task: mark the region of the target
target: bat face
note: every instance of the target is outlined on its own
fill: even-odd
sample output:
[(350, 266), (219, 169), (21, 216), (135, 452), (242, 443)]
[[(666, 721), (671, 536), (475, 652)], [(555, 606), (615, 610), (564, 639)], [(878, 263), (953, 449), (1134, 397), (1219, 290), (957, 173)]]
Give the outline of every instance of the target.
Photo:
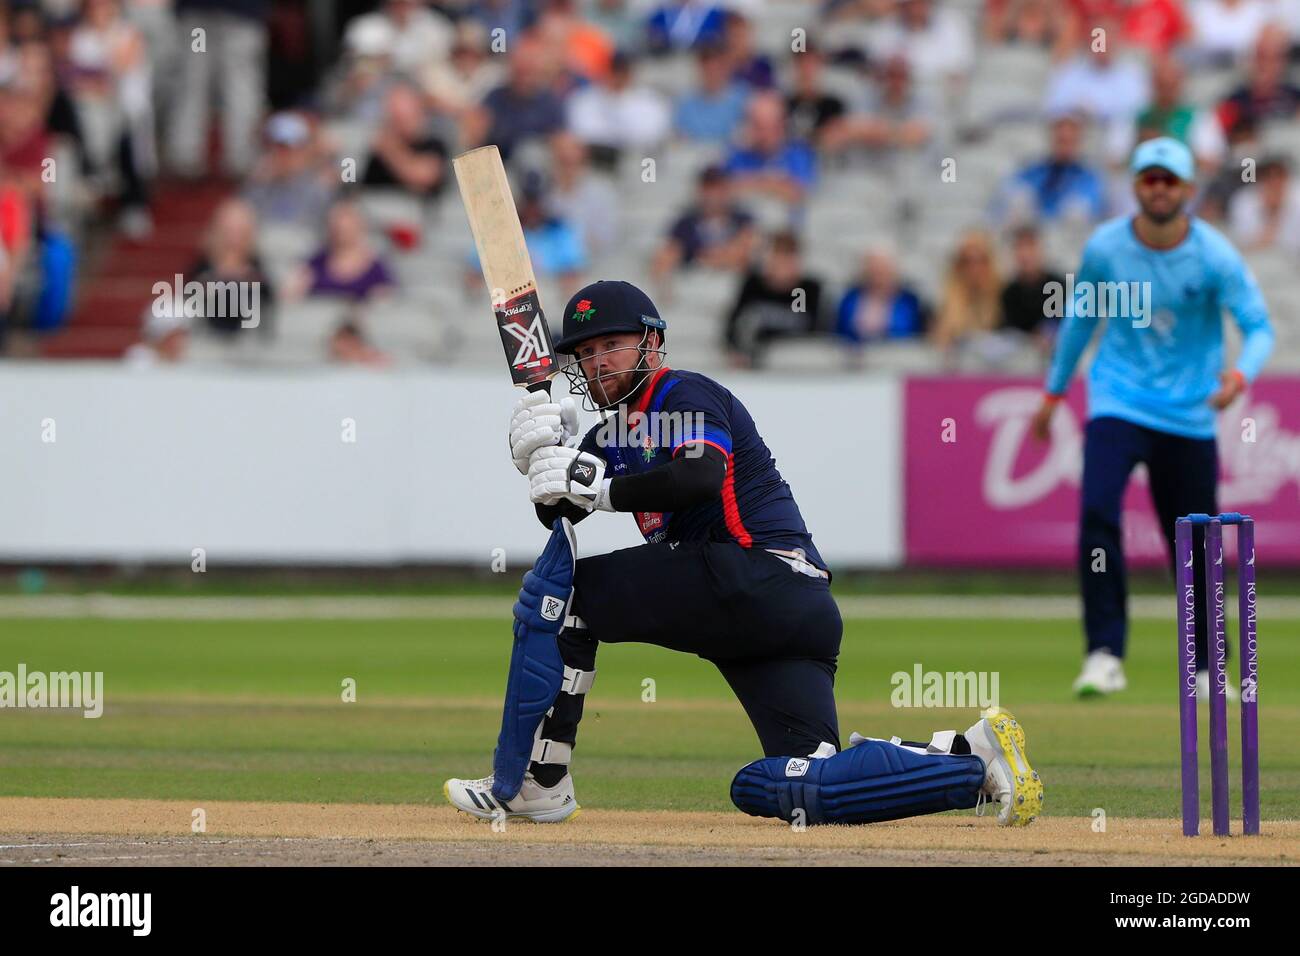
[(548, 387), (557, 369), (551, 334), (539, 301), (535, 277), (505, 170), (497, 146), (484, 146), (454, 157), (453, 165), (475, 242), (484, 278), (489, 290), (497, 325), (514, 384), (532, 390)]

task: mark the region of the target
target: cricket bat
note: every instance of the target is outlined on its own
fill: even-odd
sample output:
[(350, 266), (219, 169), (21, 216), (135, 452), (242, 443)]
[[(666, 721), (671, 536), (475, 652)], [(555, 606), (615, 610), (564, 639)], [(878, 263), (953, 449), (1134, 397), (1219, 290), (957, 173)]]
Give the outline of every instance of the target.
[(453, 159), (453, 167), (474, 239), (513, 384), (534, 391), (541, 389), (548, 391), (557, 368), (552, 338), (539, 299), (535, 276), (505, 169), (496, 145), (488, 145), (464, 152)]

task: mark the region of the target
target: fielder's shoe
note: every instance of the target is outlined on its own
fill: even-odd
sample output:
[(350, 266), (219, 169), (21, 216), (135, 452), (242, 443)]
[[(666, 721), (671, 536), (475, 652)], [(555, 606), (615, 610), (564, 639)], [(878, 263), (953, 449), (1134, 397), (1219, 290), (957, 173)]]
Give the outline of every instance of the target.
[[(1208, 701), (1210, 684), (1208, 670), (1197, 670), (1196, 696), (1198, 701)], [(1225, 688), (1225, 694), (1227, 702), (1237, 702), (1239, 698), (1239, 691), (1229, 679)]]
[(561, 822), (575, 815), (580, 809), (575, 798), (571, 774), (567, 774), (554, 787), (546, 788), (537, 783), (531, 773), (527, 773), (519, 793), (511, 801), (499, 801), (491, 792), (494, 780), (493, 776), (475, 780), (452, 778), (444, 783), (443, 794), (453, 806), (480, 819), (519, 818), (539, 823)]
[(1044, 790), (1041, 779), (1028, 763), (1023, 729), (1009, 712), (999, 708), (990, 708), (981, 714), (981, 719), (963, 734), (974, 752), (986, 762), (986, 776), (983, 792), (991, 800), (1001, 805), (996, 819), (1002, 826), (1026, 826), (1043, 810)]
[(1125, 690), (1127, 686), (1121, 659), (1105, 650), (1097, 650), (1090, 653), (1085, 659), (1082, 671), (1074, 683), (1073, 690), (1080, 697), (1099, 696)]

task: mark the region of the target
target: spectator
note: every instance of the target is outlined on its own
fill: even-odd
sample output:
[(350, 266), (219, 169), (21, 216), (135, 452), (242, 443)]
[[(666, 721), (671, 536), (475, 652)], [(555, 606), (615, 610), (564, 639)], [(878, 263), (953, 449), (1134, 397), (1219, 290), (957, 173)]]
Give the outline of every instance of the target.
[(1250, 164), (1254, 164), (1262, 149), (1256, 124), (1253, 119), (1246, 118), (1235, 124), (1227, 133), (1227, 157), (1218, 170), (1200, 190), (1196, 198), (1195, 214), (1211, 223), (1223, 224), (1231, 199), (1246, 185), (1243, 181), (1243, 170)]
[(758, 367), (762, 365), (766, 346), (775, 339), (812, 334), (823, 330), (822, 309), (823, 305), (822, 284), (820, 280), (804, 272), (798, 238), (792, 231), (781, 231), (771, 237), (760, 265), (746, 274), (735, 302), (728, 313), (725, 329), (725, 339), (733, 363), (740, 367)]
[(730, 140), (743, 119), (750, 93), (747, 86), (732, 79), (729, 60), (719, 45), (706, 44), (698, 46), (695, 53), (699, 78), (695, 88), (680, 95), (676, 103), (674, 115), (674, 127), (679, 135), (698, 142), (724, 143)]
[(494, 89), (486, 96), (481, 106), (468, 112), (462, 128), (465, 149), (489, 143), (497, 144), (504, 160), (509, 161), (518, 147), (532, 140), (548, 137), (564, 126), (564, 107), (560, 99), (550, 88), (551, 70), (544, 57), (544, 49), (536, 39), (528, 38), (516, 42), (510, 55), (508, 76), (505, 84)]
[(755, 49), (752, 23), (744, 16), (733, 9), (725, 14), (722, 46), (730, 67), (732, 79), (756, 90), (772, 88), (775, 84), (774, 71), (770, 58)]
[(518, 207), (526, 245), (538, 276), (557, 278), (565, 298), (578, 288), (582, 273), (587, 267), (587, 252), (580, 229), (549, 212), (545, 181), (540, 175), (530, 174), (524, 180)]
[(334, 191), (335, 173), (322, 163), (315, 131), (303, 113), (283, 112), (270, 116), (265, 124), (266, 150), (245, 187), (243, 194), (263, 224), (293, 226), (313, 230), (320, 229)]
[(611, 38), (600, 28), (583, 19), (576, 7), (575, 0), (543, 0), (541, 13), (536, 24), (536, 35), (548, 48), (559, 51), (565, 68), (587, 82), (601, 82), (608, 77), (615, 49)]
[(740, 271), (748, 266), (757, 240), (753, 217), (734, 203), (728, 177), (720, 167), (712, 166), (702, 171), (698, 178), (695, 202), (675, 222), (653, 257), (652, 272), (656, 279), (663, 281), (676, 269), (698, 265), (708, 268), (729, 271)]
[(24, 84), (44, 106), (44, 126), (47, 133), (55, 139), (64, 141), (76, 155), (80, 173), (84, 176), (92, 170), (93, 164), (87, 151), (76, 106), (56, 68), (51, 47), (44, 39), (34, 39), (23, 43), (10, 60)]
[[(550, 212), (545, 179), (539, 172), (531, 171), (523, 176), (515, 195), (526, 246), (535, 272), (539, 278), (557, 278), (565, 297), (577, 289), (583, 272), (587, 267), (587, 252), (580, 229)], [(467, 292), (481, 288), (482, 280), (477, 254), (472, 249), (466, 262), (465, 285)]]
[(790, 54), (793, 65), (793, 89), (786, 99), (788, 134), (792, 139), (806, 141), (821, 150), (823, 144), (823, 136), (844, 116), (846, 105), (840, 97), (826, 90), (823, 84), (824, 55), (820, 48), (810, 42), (803, 51)]
[(1248, 70), (1248, 82), (1230, 94), (1218, 107), (1217, 116), (1230, 140), (1238, 123), (1249, 122), (1258, 130), (1270, 121), (1290, 121), (1300, 116), (1300, 88), (1289, 82), (1286, 75), (1289, 40), (1285, 31), (1278, 26), (1270, 25), (1259, 32)]
[(1292, 180), (1289, 160), (1280, 156), (1266, 159), (1259, 164), (1256, 184), (1237, 190), (1228, 207), (1229, 225), (1233, 240), (1247, 252), (1277, 248), (1292, 256), (1300, 256), (1300, 187)]
[(625, 150), (652, 150), (666, 138), (670, 130), (671, 116), (669, 105), (659, 93), (646, 86), (633, 84), (631, 63), (626, 53), (620, 52), (614, 56), (607, 80), (590, 85), (573, 93), (567, 103), (567, 128), (592, 149), (593, 159), (603, 166), (612, 167)]
[(9, 256), (3, 243), (0, 241), (0, 358), (6, 354), (10, 310), (12, 305), (15, 280)]
[(124, 18), (118, 0), (86, 0), (82, 19), (71, 33), (69, 51), (72, 96), (77, 109), (79, 129), (83, 132), (89, 158), (100, 172), (116, 171), (118, 183), (104, 184), (103, 192), (119, 199), (119, 228), (131, 238), (142, 239), (152, 231), (145, 181), (155, 169), (155, 154), (150, 70), (143, 35)]
[(1192, 0), (1187, 9), (1193, 25), (1191, 46), (1202, 59), (1221, 65), (1233, 64), (1244, 59), (1255, 45), (1263, 28), (1275, 17), (1276, 9), (1274, 3), (1261, 0)]
[(265, 332), (270, 330), (275, 298), (275, 288), (257, 253), (257, 215), (250, 203), (240, 199), (229, 199), (222, 203), (215, 212), (204, 242), (203, 252), (185, 273), (187, 282), (244, 284), (244, 290), (237, 299), (240, 303), (257, 302), (257, 315), (223, 314), (231, 309), (212, 314), (197, 315), (209, 332), (224, 336), (232, 335), (244, 327), (244, 322), (255, 321), (257, 328)]
[(998, 327), (1001, 317), (1000, 291), (1002, 286), (996, 262), (993, 241), (987, 233), (977, 230), (965, 233), (950, 259), (932, 337), (937, 347), (948, 353), (977, 337)]
[(1126, 0), (1118, 3), (1114, 0), (1069, 0), (1057, 50), (1063, 59), (1085, 42), (1091, 44), (1101, 23), (1109, 40), (1112, 33), (1127, 46), (1141, 49), (1154, 56), (1164, 55), (1188, 37), (1192, 27), (1180, 0)]
[(1052, 0), (989, 0), (984, 7), (984, 37), (990, 44), (1021, 44), (1050, 50), (1056, 46), (1064, 26), (1063, 18), (1054, 10)]
[(332, 334), (328, 343), (329, 357), (339, 364), (358, 365), (378, 369), (386, 368), (392, 366), (392, 357), (369, 343), (364, 336), (359, 318), (353, 317), (341, 323)]
[(996, 204), (1000, 219), (1016, 224), (1037, 220), (1052, 222), (1057, 220), (1096, 221), (1103, 216), (1105, 191), (1102, 177), (1079, 160), (1083, 124), (1076, 116), (1066, 115), (1053, 120), (1050, 127), (1050, 152), (1045, 159), (1031, 164), (1014, 174), (1002, 187)]
[(974, 44), (968, 22), (962, 14), (948, 7), (937, 7), (933, 0), (896, 0), (893, 13), (883, 21), (873, 35), (867, 50), (869, 60), (882, 61), (897, 57), (903, 58), (918, 81), (928, 84), (945, 83), (956, 86), (970, 72), (974, 64)]
[(38, 80), (24, 72), (11, 70), (0, 78), (0, 241), (4, 244), (15, 288), (11, 294), (11, 318), (40, 331), (51, 331), (62, 324), (71, 300), (76, 251), (70, 239), (57, 226), (49, 214), (45, 178), (51, 153), (51, 137), (43, 122), (48, 108)]
[(1034, 226), (1022, 226), (1013, 233), (1013, 251), (1014, 273), (1008, 282), (1002, 287), (1000, 297), (1001, 309), (1000, 328), (1019, 332), (1035, 338), (1044, 354), (1049, 354), (1056, 321), (1047, 317), (1048, 283), (1056, 283), (1063, 289), (1065, 278), (1046, 266), (1040, 233)]
[[(352, 23), (344, 39), (344, 52), (334, 76), (328, 83), (323, 95), (323, 107), (328, 114), (361, 124), (367, 130), (381, 122), (387, 90), (396, 78), (393, 61), (393, 51), (396, 41), (395, 34), (387, 19), (381, 18)], [(428, 65), (433, 69), (439, 60)]]
[(126, 350), (123, 355), (124, 362), (134, 369), (145, 369), (182, 363), (188, 356), (190, 341), (189, 320), (183, 315), (176, 315), (170, 304), (157, 303), (147, 312), (143, 327), (143, 339)]
[(1106, 30), (1106, 42), (1097, 46), (1087, 35), (1073, 58), (1054, 69), (1049, 79), (1044, 111), (1049, 117), (1068, 113), (1080, 114), (1101, 124), (1108, 130), (1113, 130), (1116, 125), (1128, 127), (1138, 112), (1150, 99), (1147, 76), (1141, 64), (1134, 59), (1122, 55), (1121, 33), (1114, 18), (1099, 21), (1100, 28)]
[(650, 14), (646, 26), (646, 45), (650, 52), (659, 54), (691, 49), (701, 44), (716, 44), (722, 42), (725, 25), (725, 12), (722, 7), (705, 0), (667, 0)]
[(443, 61), (449, 56), (454, 37), (454, 29), (446, 17), (429, 9), (419, 0), (383, 0), (379, 10), (359, 16), (349, 22), (344, 37), (345, 46), (358, 35), (370, 33), (378, 35), (378, 28), (386, 28), (392, 39), (390, 52), (393, 69), (413, 77), (428, 64)]
[(397, 284), (392, 272), (373, 248), (368, 237), (367, 224), (360, 208), (351, 199), (339, 199), (331, 206), (328, 215), (325, 247), (305, 263), (291, 278), (285, 292), (285, 301), (297, 301), (306, 296), (335, 296), (359, 305), (390, 296), (396, 289)]
[(855, 283), (847, 289), (840, 300), (837, 312), (836, 333), (855, 345), (891, 339), (915, 338), (924, 334), (929, 316), (918, 295), (900, 281), (896, 252), (891, 245), (882, 243), (869, 248), (863, 259), (861, 269)]
[(534, 14), (534, 0), (469, 0), (463, 6), (464, 15), (479, 23), (489, 33), (499, 30), (503, 36), (520, 37), (531, 24)]
[(925, 146), (931, 138), (937, 111), (933, 103), (912, 84), (908, 64), (900, 57), (892, 57), (875, 74), (875, 83), (852, 112), (826, 134), (822, 141), (826, 149), (839, 152), (854, 146), (869, 148), (877, 157), (896, 154), (900, 151), (913, 152)]
[(473, 20), (465, 19), (458, 25), (456, 36), (448, 60), (428, 63), (421, 74), (422, 85), (434, 110), (460, 123), (464, 121), (466, 114), (480, 103), (491, 90), (502, 83), (503, 73), (497, 61), (488, 55), (487, 39), (482, 27)]
[(629, 0), (595, 0), (586, 11), (586, 17), (589, 22), (603, 31), (612, 41), (616, 49), (640, 50), (644, 43), (644, 32), (642, 18), (638, 16)]
[(386, 117), (372, 141), (370, 155), (362, 180), (365, 186), (399, 188), (419, 198), (430, 198), (442, 190), (448, 176), (447, 145), (430, 131), (430, 121), (420, 93), (409, 84), (399, 83), (389, 88), (386, 100)]
[[(192, 178), (204, 174), (211, 96), (214, 83), (220, 89), (222, 129), (223, 169), (228, 176), (243, 177), (253, 165), (257, 127), (264, 107), (268, 0), (176, 0), (181, 43), (176, 95), (170, 120), (169, 156), (176, 173)], [(203, 47), (196, 50), (196, 30), (202, 39)]]
[(1108, 151), (1113, 162), (1124, 165), (1137, 142), (1160, 136), (1168, 136), (1183, 142), (1191, 148), (1203, 172), (1212, 172), (1223, 160), (1228, 145), (1214, 113), (1199, 108), (1184, 97), (1184, 68), (1174, 56), (1161, 56), (1152, 65), (1152, 101), (1137, 115), (1135, 125), (1116, 127), (1117, 135), (1112, 136)]
[(740, 143), (732, 149), (723, 166), (733, 179), (734, 192), (742, 196), (762, 196), (777, 200), (791, 207), (801, 206), (814, 183), (816, 174), (816, 157), (807, 144), (790, 138), (786, 130), (785, 105), (780, 95), (772, 90), (754, 94), (747, 108), (747, 116)]
[(595, 258), (613, 250), (619, 241), (621, 197), (607, 178), (592, 172), (588, 159), (588, 150), (584, 143), (570, 133), (560, 132), (551, 138), (551, 169), (552, 187), (548, 200), (548, 210), (554, 217), (567, 222), (577, 229), (587, 252)]

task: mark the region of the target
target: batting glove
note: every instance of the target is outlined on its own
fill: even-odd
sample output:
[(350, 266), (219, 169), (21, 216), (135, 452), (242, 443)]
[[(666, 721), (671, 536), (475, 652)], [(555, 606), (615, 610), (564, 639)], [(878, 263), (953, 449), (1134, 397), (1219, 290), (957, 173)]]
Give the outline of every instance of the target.
[(509, 441), (513, 461), (520, 474), (527, 476), (530, 456), (541, 447), (577, 444), (578, 419), (576, 406), (570, 397), (554, 403), (546, 392), (538, 390), (527, 394), (514, 405), (510, 424)]
[(598, 457), (573, 448), (557, 445), (538, 449), (532, 456), (528, 472), (531, 500), (536, 503), (552, 505), (564, 500), (571, 501), (589, 512), (597, 510), (614, 511), (609, 502), (609, 480), (605, 480), (605, 462)]

